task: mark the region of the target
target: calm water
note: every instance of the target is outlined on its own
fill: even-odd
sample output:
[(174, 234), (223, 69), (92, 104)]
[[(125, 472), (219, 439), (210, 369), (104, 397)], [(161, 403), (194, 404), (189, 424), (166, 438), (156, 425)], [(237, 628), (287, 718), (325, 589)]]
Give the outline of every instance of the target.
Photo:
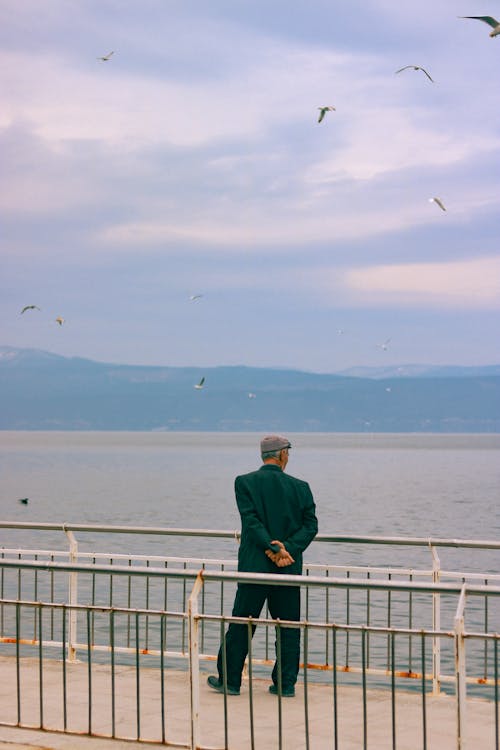
[[(109, 524), (238, 530), (240, 525), (233, 494), (234, 476), (259, 466), (258, 445), (260, 435), (245, 433), (182, 433), (0, 432), (0, 507), (2, 520)], [(498, 505), (500, 484), (499, 435), (468, 435), (306, 434), (289, 434), (293, 446), (287, 471), (310, 482), (315, 497), (321, 533), (490, 539), (500, 540)], [(208, 552), (229, 557), (236, 553), (233, 542), (190, 539), (180, 547), (180, 540), (159, 538), (122, 536), (112, 541), (83, 534), (85, 543), (100, 549), (126, 544), (127, 550), (147, 553), (196, 555)], [(308, 551), (308, 559), (328, 562), (359, 561), (383, 563), (413, 561), (414, 553), (405, 548), (379, 550), (315, 544)], [(477, 554), (442, 550), (443, 563), (498, 570), (498, 561), (491, 551), (478, 566)], [(31, 543), (30, 533), (0, 530), (0, 544), (7, 546)], [(67, 548), (61, 533), (43, 532), (36, 546)], [(17, 501), (24, 496), (31, 500), (26, 507)]]

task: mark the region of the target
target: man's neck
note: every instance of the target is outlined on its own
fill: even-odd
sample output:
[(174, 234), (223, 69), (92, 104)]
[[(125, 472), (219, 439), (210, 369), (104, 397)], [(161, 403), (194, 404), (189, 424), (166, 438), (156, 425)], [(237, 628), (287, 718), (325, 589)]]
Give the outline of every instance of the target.
[(263, 461), (264, 465), (274, 465), (281, 469), (283, 469), (281, 461), (277, 459), (273, 458), (270, 458)]

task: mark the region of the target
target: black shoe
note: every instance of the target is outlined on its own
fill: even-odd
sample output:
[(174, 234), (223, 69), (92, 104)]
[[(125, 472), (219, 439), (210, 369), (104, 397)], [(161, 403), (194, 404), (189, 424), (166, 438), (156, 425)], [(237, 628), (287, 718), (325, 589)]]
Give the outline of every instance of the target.
[(211, 688), (220, 693), (225, 693), (228, 695), (233, 695), (235, 696), (240, 695), (240, 689), (229, 685), (228, 684), (226, 690), (224, 689), (224, 685), (217, 676), (209, 676), (207, 679), (207, 683)]
[[(295, 697), (295, 689), (292, 685), (292, 687), (282, 687), (281, 696), (285, 698), (291, 697)], [(279, 693), (278, 686), (274, 684), (269, 686), (269, 692), (274, 695), (278, 695)]]

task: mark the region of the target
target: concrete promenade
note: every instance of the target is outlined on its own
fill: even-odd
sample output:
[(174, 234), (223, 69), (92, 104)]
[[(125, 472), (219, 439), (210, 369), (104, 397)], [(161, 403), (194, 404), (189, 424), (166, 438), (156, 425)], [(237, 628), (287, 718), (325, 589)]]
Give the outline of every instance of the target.
[[(114, 699), (115, 733), (126, 740), (83, 736), (30, 728), (0, 725), (0, 750), (109, 750), (128, 750), (132, 747), (161, 747), (161, 715), (159, 671), (145, 668), (140, 671), (140, 728), (137, 722), (137, 676), (134, 667), (117, 666)], [(333, 692), (331, 685), (308, 684), (308, 717), (306, 717), (303, 684), (298, 684), (296, 697), (282, 700), (283, 749), (300, 750), (305, 748), (306, 720), (309, 726), (310, 750), (334, 749)], [(165, 733), (172, 747), (186, 747), (190, 736), (188, 674), (179, 670), (167, 670), (165, 678)], [(338, 702), (338, 750), (358, 750), (363, 747), (363, 705), (361, 688), (341, 684), (343, 675), (339, 675)], [(426, 694), (427, 746), (428, 750), (452, 750), (456, 748), (456, 705), (453, 697)], [(254, 679), (252, 697), (256, 750), (274, 750), (278, 748), (279, 706), (277, 698), (268, 693), (269, 680)], [(396, 737), (398, 750), (417, 750), (423, 746), (422, 695), (399, 689), (396, 696)], [(67, 728), (76, 733), (87, 732), (89, 724), (89, 681), (87, 664), (67, 664)], [(392, 747), (391, 690), (367, 690), (367, 747), (371, 750), (385, 750)], [(224, 748), (224, 697), (206, 686), (207, 671), (200, 677), (201, 747)], [(467, 704), (466, 748), (495, 748), (495, 708), (494, 703), (479, 699), (468, 699)], [(91, 728), (94, 733), (111, 734), (113, 709), (109, 666), (93, 664), (91, 679), (92, 693)], [(62, 664), (54, 660), (45, 660), (43, 666), (43, 723), (46, 728), (63, 730)], [(232, 750), (246, 750), (251, 748), (250, 704), (249, 681), (243, 683), (241, 695), (227, 698), (229, 746)], [(21, 663), (21, 722), (35, 727), (40, 726), (40, 676), (38, 659), (26, 658)], [(11, 657), (0, 657), (0, 722), (12, 724), (17, 722), (16, 661)], [(138, 731), (147, 744), (136, 742)]]

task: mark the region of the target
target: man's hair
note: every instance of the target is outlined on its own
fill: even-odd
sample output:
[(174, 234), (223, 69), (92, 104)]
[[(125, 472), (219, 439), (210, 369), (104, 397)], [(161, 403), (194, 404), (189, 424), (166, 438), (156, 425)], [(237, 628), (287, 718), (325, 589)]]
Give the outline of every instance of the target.
[(278, 459), (280, 454), (283, 449), (279, 449), (279, 450), (270, 451), (261, 453), (262, 460), (265, 460), (269, 458), (274, 458)]

